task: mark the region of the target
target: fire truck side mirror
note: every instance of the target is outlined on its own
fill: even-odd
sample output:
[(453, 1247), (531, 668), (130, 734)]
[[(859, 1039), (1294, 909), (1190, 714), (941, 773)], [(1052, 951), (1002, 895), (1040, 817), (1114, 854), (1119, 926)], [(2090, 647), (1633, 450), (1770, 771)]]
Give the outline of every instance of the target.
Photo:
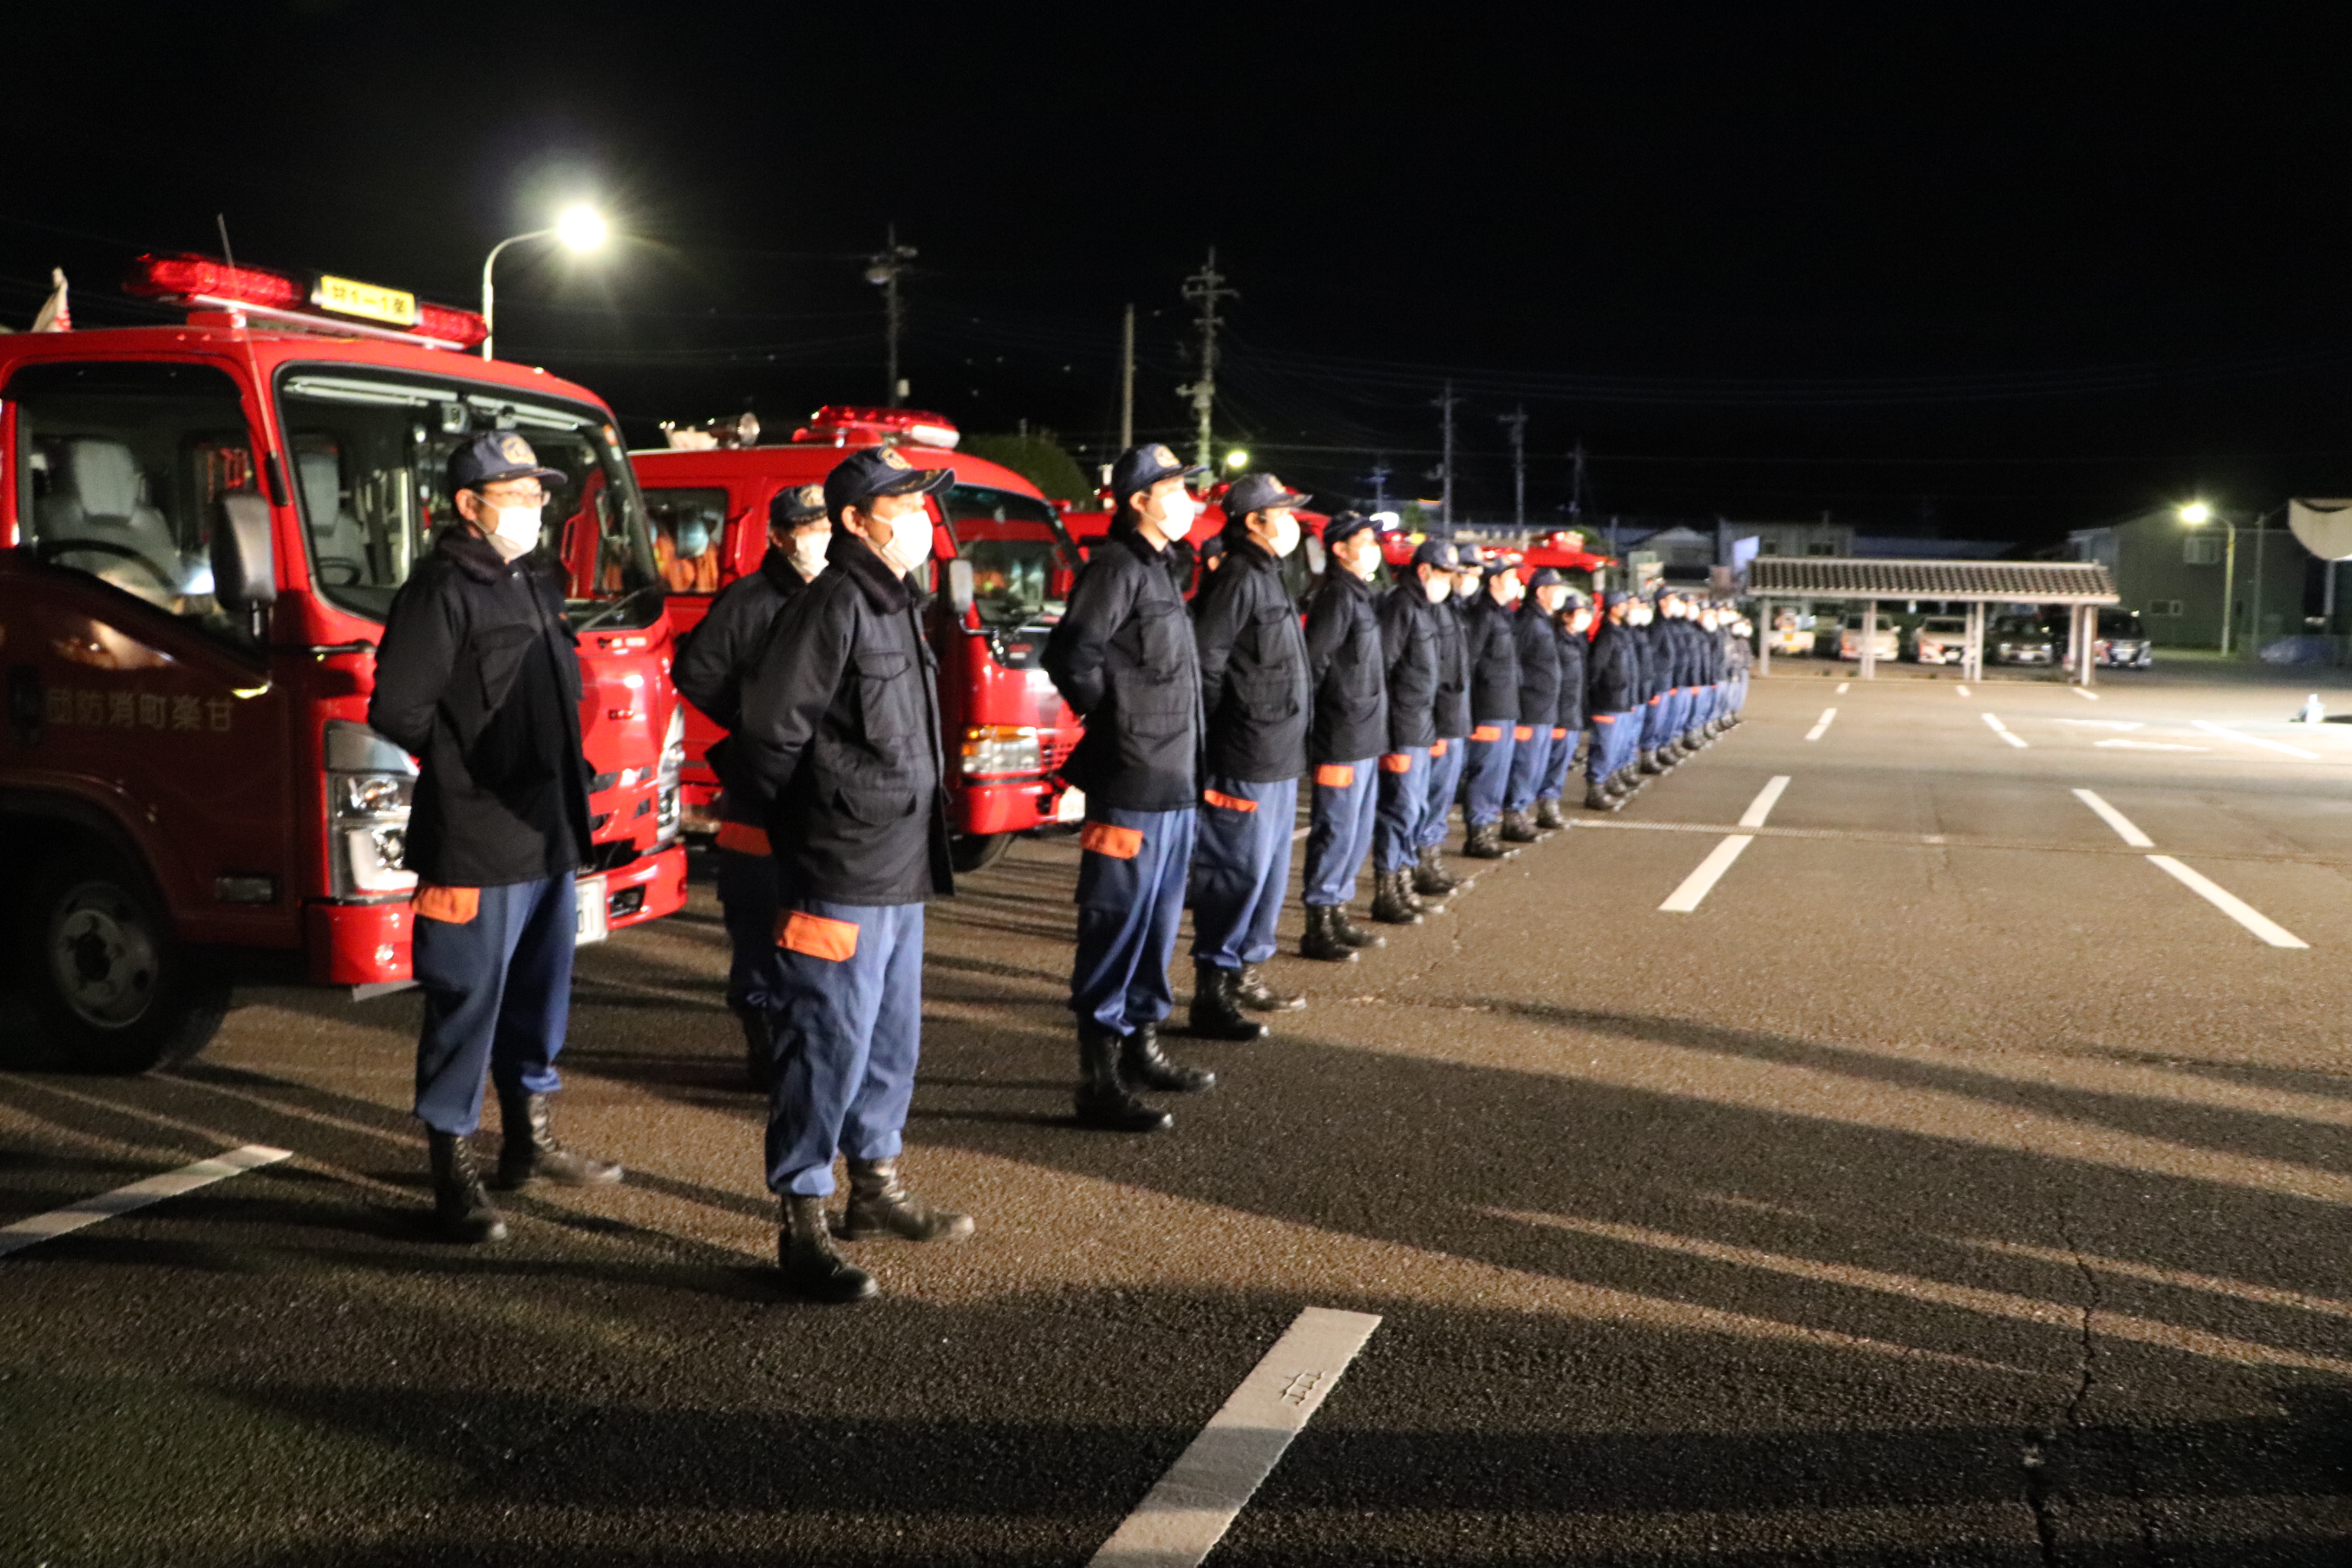
[(211, 546), (215, 597), (225, 608), (250, 613), (267, 608), (276, 601), (271, 510), (268, 501), (259, 494), (235, 491), (221, 498), (221, 520), (214, 531)]
[(961, 620), (970, 612), (975, 602), (974, 574), (970, 561), (953, 557), (945, 563), (949, 598), (956, 616)]

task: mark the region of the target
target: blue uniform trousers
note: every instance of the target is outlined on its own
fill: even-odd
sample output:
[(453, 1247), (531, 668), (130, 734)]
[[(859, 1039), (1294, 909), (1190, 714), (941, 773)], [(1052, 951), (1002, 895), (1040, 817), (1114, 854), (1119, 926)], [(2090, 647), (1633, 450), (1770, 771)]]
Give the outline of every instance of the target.
[(480, 888), (475, 917), (462, 923), (418, 916), (414, 921), (413, 971), (425, 1000), (416, 1065), (415, 1115), (434, 1131), (463, 1135), (479, 1125), (486, 1068), (503, 1094), (550, 1094), (561, 1086), (553, 1064), (566, 1034), (577, 921), (573, 875), (568, 872), (543, 880)]
[(1121, 1035), (1163, 1021), (1174, 1007), (1168, 971), (1179, 933), (1196, 828), (1194, 808), (1148, 812), (1090, 805), (1081, 839), (1083, 847), (1077, 885), (1078, 925), (1070, 1006), (1076, 1015)]
[[(793, 904), (784, 940), (776, 951), (778, 1071), (772, 1093), (766, 1143), (769, 1187), (780, 1195), (821, 1196), (833, 1193), (835, 1153), (863, 1161), (897, 1157), (919, 1060), (925, 905), (856, 906), (805, 899)], [(806, 937), (796, 934), (803, 916), (814, 925)]]
[(1551, 725), (1521, 726), (1516, 731), (1505, 805), (1507, 810), (1523, 812), (1532, 807), (1547, 773), (1553, 744)]
[[(1420, 821), (1426, 808), (1432, 761), (1427, 748), (1408, 748), (1381, 758), (1374, 842), (1374, 863), (1377, 871), (1383, 874), (1413, 866), (1418, 855)], [(1403, 767), (1391, 766), (1391, 759), (1402, 758)]]
[(1465, 804), (1465, 822), (1473, 828), (1497, 821), (1503, 808), (1515, 750), (1513, 721), (1505, 720), (1477, 720), (1476, 731), (1491, 732), (1496, 738), (1482, 740), (1475, 731), (1467, 743), (1468, 795)]
[(1593, 784), (1604, 783), (1630, 762), (1638, 743), (1645, 710), (1640, 709), (1612, 714), (1594, 714), (1595, 738), (1588, 757), (1588, 782)]
[[(1318, 907), (1342, 906), (1353, 901), (1359, 874), (1373, 841), (1378, 758), (1369, 758), (1350, 763), (1323, 765), (1314, 770), (1303, 903)], [(1349, 781), (1343, 784), (1325, 782), (1343, 771)]]
[(1669, 691), (1653, 699), (1640, 710), (1642, 719), (1641, 732), (1635, 749), (1639, 751), (1650, 751), (1664, 744), (1671, 736), (1666, 724), (1671, 715), (1672, 695)]
[(1465, 737), (1440, 738), (1445, 753), (1432, 757), (1423, 810), (1417, 830), (1416, 842), (1420, 848), (1439, 847), (1446, 837), (1451, 813), (1468, 757), (1468, 742)]
[(1551, 731), (1543, 774), (1538, 793), (1538, 799), (1559, 799), (1565, 790), (1581, 732), (1556, 726)]
[(717, 850), (717, 890), (732, 953), (725, 1000), (731, 1011), (772, 1011), (775, 1005), (775, 929), (779, 902), (776, 860), (773, 857), (722, 848)]
[(1212, 776), (1204, 782), (1190, 884), (1195, 938), (1192, 952), (1196, 961), (1231, 971), (1265, 961), (1276, 952), (1276, 925), (1285, 899), (1292, 853), (1298, 780), (1245, 781)]

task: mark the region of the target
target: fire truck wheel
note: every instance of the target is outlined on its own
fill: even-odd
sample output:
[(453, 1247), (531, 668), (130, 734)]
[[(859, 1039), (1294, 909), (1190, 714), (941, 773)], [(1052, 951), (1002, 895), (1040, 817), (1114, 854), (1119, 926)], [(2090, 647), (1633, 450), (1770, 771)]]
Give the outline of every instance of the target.
[(196, 955), (177, 940), (160, 900), (143, 875), (110, 853), (68, 852), (48, 861), (30, 879), (14, 945), (21, 982), (59, 1066), (90, 1072), (131, 1074), (184, 1059), (201, 1050), (217, 1029), (226, 1011), (230, 988), (226, 978), (202, 973)]
[(994, 863), (1007, 852), (1015, 836), (1010, 833), (992, 834), (958, 834), (951, 840), (951, 859), (954, 868), (960, 872), (971, 872), (982, 869)]

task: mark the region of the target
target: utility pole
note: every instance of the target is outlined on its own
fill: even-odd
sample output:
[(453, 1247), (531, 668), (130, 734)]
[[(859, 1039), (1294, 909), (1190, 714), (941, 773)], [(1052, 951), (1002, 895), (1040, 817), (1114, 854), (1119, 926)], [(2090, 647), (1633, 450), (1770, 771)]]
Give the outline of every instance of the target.
[(1135, 307), (1130, 303), (1125, 308), (1121, 355), (1121, 406), (1119, 434), (1119, 449), (1123, 452), (1133, 447), (1134, 382), (1135, 363)]
[(1522, 405), (1508, 416), (1499, 416), (1498, 420), (1508, 431), (1512, 449), (1515, 489), (1515, 526), (1523, 532), (1526, 527), (1525, 470), (1525, 433), (1528, 417)]
[(1570, 508), (1571, 521), (1580, 521), (1586, 493), (1586, 452), (1583, 443), (1580, 440), (1573, 452), (1573, 471), (1571, 499)]
[(1369, 476), (1375, 490), (1374, 508), (1375, 512), (1386, 510), (1385, 488), (1388, 480), (1392, 476), (1393, 470), (1383, 457), (1377, 459)]
[(1441, 479), (1441, 524), (1449, 542), (1453, 537), (1454, 463), (1454, 409), (1459, 400), (1455, 395), (1450, 379), (1444, 383), (1442, 396), (1433, 403), (1443, 412), (1443, 437), (1441, 464), (1433, 476)]
[(898, 279), (917, 255), (916, 248), (898, 243), (893, 224), (886, 229), (886, 248), (871, 258), (865, 275), (867, 281), (885, 289), (887, 385), (885, 402), (890, 406), (901, 405), (908, 389), (900, 374), (900, 342), (903, 325), (903, 310)]
[(1213, 424), (1217, 355), (1218, 302), (1223, 300), (1238, 300), (1238, 292), (1223, 286), (1227, 279), (1216, 268), (1214, 247), (1209, 247), (1203, 268), (1185, 279), (1181, 298), (1200, 307), (1200, 367), (1197, 380), (1178, 391), (1190, 396), (1197, 418), (1197, 463), (1214, 470)]

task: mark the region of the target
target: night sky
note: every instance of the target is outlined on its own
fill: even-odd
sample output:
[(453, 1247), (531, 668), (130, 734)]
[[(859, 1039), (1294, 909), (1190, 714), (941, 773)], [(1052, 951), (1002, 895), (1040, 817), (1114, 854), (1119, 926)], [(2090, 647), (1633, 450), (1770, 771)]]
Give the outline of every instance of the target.
[(1383, 457), (1391, 494), (1435, 495), (1436, 398), (1448, 376), (1460, 395), (1460, 514), (1507, 518), (1512, 489), (1501, 416), (1526, 407), (1530, 514), (1560, 517), (1579, 442), (1601, 515), (1843, 520), (1874, 531), (2041, 541), (2195, 492), (2248, 510), (2352, 487), (2352, 29), (2243, 6), (1391, 8), (1285, 21), (1266, 8), (829, 7), (424, 7), (312, 0), (296, 5), (20, 8), (7, 22), (9, 176), (0, 195), (0, 321), (26, 326), (62, 264), (85, 327), (158, 318), (118, 291), (123, 263), (143, 249), (216, 251), (220, 212), (239, 260), (356, 276), (470, 308), (486, 248), (579, 196), (602, 203), (627, 240), (591, 261), (521, 247), (499, 265), (499, 349), (597, 388), (645, 442), (656, 423), (754, 408), (773, 429), (826, 401), (878, 401), (884, 386), (880, 293), (861, 277), (888, 223), (920, 253), (907, 285), (910, 400), (978, 432), (1047, 426), (1091, 463), (1116, 440), (1118, 314), (1139, 307), (1140, 429), (1189, 445), (1186, 277), (1212, 244), (1234, 289), (1217, 433), (1331, 503), (1364, 496)]

